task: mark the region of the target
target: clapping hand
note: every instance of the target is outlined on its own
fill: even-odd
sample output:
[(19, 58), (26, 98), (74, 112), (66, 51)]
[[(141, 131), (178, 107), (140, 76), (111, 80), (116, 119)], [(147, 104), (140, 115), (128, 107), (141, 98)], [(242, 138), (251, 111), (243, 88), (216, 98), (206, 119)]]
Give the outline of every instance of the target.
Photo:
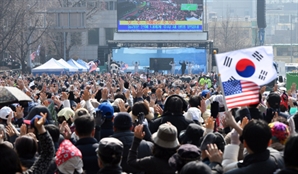
[(141, 124), (139, 125), (137, 125), (134, 129), (134, 136), (139, 139), (143, 139), (145, 135), (145, 132), (143, 130), (143, 125)]
[(46, 122), (47, 118), (47, 113), (41, 113), (39, 114), (43, 117), (39, 119), (37, 118), (35, 118), (34, 123), (35, 128), (37, 129), (39, 134), (45, 133), (46, 131), (44, 127), (44, 123)]
[(214, 162), (221, 163), (223, 159), (223, 152), (222, 154), (221, 150), (219, 150), (216, 144), (209, 144), (207, 145), (208, 149), (209, 150), (205, 150), (206, 153), (210, 162)]

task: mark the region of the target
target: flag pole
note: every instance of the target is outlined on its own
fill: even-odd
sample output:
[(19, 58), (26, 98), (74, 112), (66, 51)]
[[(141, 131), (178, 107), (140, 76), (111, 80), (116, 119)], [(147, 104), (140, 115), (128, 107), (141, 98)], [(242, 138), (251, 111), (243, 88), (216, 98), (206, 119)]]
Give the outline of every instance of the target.
[[(225, 96), (224, 90), (221, 79), (221, 74), (219, 72), (219, 68), (218, 63), (216, 58), (215, 57), (217, 68), (218, 75), (219, 79), (218, 77), (219, 81), (219, 83), (223, 97), (224, 98), (223, 102), (225, 109), (225, 111), (228, 111), (228, 109)], [(216, 57), (217, 51), (216, 50), (213, 50), (213, 53)]]

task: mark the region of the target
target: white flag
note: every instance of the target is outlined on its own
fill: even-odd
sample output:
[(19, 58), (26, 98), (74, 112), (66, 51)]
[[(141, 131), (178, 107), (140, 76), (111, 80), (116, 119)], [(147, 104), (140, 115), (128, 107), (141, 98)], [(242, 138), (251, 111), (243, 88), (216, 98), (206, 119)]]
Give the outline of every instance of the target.
[(273, 64), (273, 50), (271, 46), (260, 46), (262, 47), (257, 47), (229, 52), (226, 53), (216, 54), (216, 60), (219, 72), (221, 74), (221, 78), (222, 82), (225, 82), (233, 80), (240, 80), (249, 81), (253, 82), (259, 86), (267, 84), (277, 78), (277, 73), (275, 68)]

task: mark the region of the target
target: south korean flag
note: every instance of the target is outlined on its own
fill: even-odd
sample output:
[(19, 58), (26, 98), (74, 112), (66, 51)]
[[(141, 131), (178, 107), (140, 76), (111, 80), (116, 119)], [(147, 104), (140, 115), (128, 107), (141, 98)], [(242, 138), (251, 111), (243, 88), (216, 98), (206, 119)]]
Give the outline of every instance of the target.
[(273, 64), (273, 50), (271, 46), (260, 46), (262, 47), (257, 47), (229, 52), (218, 54), (216, 54), (216, 60), (218, 69), (220, 74), (221, 74), (221, 78), (222, 82), (231, 81), (231, 79), (249, 81), (253, 82), (259, 86), (265, 85), (277, 78), (277, 73), (275, 68)]

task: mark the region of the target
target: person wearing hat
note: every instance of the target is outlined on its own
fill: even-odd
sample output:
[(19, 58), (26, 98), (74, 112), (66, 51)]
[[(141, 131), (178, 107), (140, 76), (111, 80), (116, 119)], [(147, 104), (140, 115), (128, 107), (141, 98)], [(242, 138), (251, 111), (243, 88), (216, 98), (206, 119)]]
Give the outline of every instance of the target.
[[(31, 133), (30, 132), (35, 134), (36, 135), (37, 135), (37, 131), (35, 126), (34, 125), (34, 121), (35, 119), (39, 119), (43, 117), (40, 115), (35, 115), (31, 120), (27, 120), (27, 119), (23, 121), (27, 128), (27, 133)], [(45, 120), (45, 123), (43, 124), (47, 125), (49, 123), (48, 120)]]
[(212, 171), (209, 166), (204, 163), (200, 161), (192, 161), (190, 162), (183, 166), (183, 167), (180, 172), (180, 174), (199, 174), (197, 173), (202, 174), (213, 174)]
[(98, 147), (98, 141), (94, 138), (95, 132), (95, 123), (93, 117), (92, 117), (88, 115), (84, 115), (77, 118), (74, 122), (75, 128), (75, 132), (79, 139), (75, 144), (76, 147), (81, 151), (83, 159), (83, 168), (86, 172), (87, 173), (97, 173), (99, 169), (99, 168), (97, 164), (97, 156), (95, 151)]
[(148, 156), (143, 158), (138, 158), (138, 148), (141, 141), (145, 137), (145, 132), (143, 132), (143, 125), (139, 125), (135, 127), (134, 134), (134, 140), (128, 155), (127, 163), (131, 166), (146, 173), (153, 173), (174, 174), (176, 170), (171, 167), (168, 162), (169, 158), (174, 154), (175, 154), (177, 149), (180, 145), (177, 137), (177, 128), (169, 123), (165, 123), (160, 125), (158, 131), (152, 134), (152, 139), (154, 144), (152, 156)]
[(58, 172), (57, 170), (56, 174), (82, 174), (83, 172), (83, 167), (82, 154), (80, 150), (76, 147), (68, 140), (64, 140), (60, 145), (56, 153), (55, 162), (57, 166)]
[(73, 118), (75, 114), (75, 113), (71, 108), (65, 107), (67, 108), (64, 108), (58, 112), (57, 116), (58, 118), (58, 123), (61, 124), (64, 122), (62, 121), (66, 121), (69, 126), (71, 126)]
[(95, 114), (100, 114), (104, 121), (101, 126), (100, 135), (100, 139), (102, 138), (111, 136), (114, 132), (113, 131), (113, 125), (114, 109), (110, 102), (102, 102), (95, 110)]
[(190, 144), (184, 144), (179, 147), (177, 151), (169, 160), (169, 165), (173, 168), (179, 172), (177, 173), (179, 173), (183, 166), (189, 162), (199, 160), (201, 160), (201, 151), (197, 146)]
[(8, 125), (7, 124), (7, 120), (9, 117), (11, 113), (12, 115), (12, 119), (13, 117), (13, 112), (11, 108), (6, 106), (5, 106), (1, 108), (0, 111), (0, 124)]
[(189, 107), (186, 113), (184, 113), (184, 115), (187, 119), (192, 120), (196, 123), (198, 124), (202, 124), (204, 121), (202, 117), (202, 114), (200, 109), (199, 108), (201, 105), (201, 100), (202, 100), (200, 96), (196, 95), (192, 96), (191, 96), (188, 102), (189, 106)]
[(122, 157), (123, 151), (123, 146), (122, 142), (115, 138), (112, 137), (102, 138), (97, 149), (96, 150), (98, 158), (98, 164), (100, 168), (100, 171), (99, 169), (98, 174), (120, 174), (122, 173), (122, 169), (120, 165)]
[(203, 127), (195, 123), (190, 123), (186, 130), (181, 131), (180, 135), (179, 136), (181, 144), (192, 144), (198, 147), (200, 147), (202, 139), (203, 139), (204, 131)]
[[(119, 139), (123, 144), (124, 149), (123, 150), (123, 157), (121, 162), (121, 166), (124, 172), (131, 173), (135, 173), (140, 172), (139, 170), (135, 169), (127, 164), (127, 159), (129, 151), (130, 148), (133, 142), (134, 137), (134, 133), (132, 131), (133, 124), (132, 121), (130, 114), (124, 112), (119, 112), (116, 117), (115, 115), (114, 122), (114, 134), (110, 137), (113, 137)], [(140, 143), (138, 150), (138, 157), (141, 158), (152, 155), (151, 154), (152, 149), (154, 145), (150, 142), (142, 140)]]
[(286, 124), (279, 122), (276, 121), (276, 122), (269, 123), (269, 126), (271, 130), (272, 136), (271, 141), (272, 139), (272, 144), (269, 146), (283, 153), (284, 147), (287, 141), (290, 136), (290, 132), (288, 126)]

